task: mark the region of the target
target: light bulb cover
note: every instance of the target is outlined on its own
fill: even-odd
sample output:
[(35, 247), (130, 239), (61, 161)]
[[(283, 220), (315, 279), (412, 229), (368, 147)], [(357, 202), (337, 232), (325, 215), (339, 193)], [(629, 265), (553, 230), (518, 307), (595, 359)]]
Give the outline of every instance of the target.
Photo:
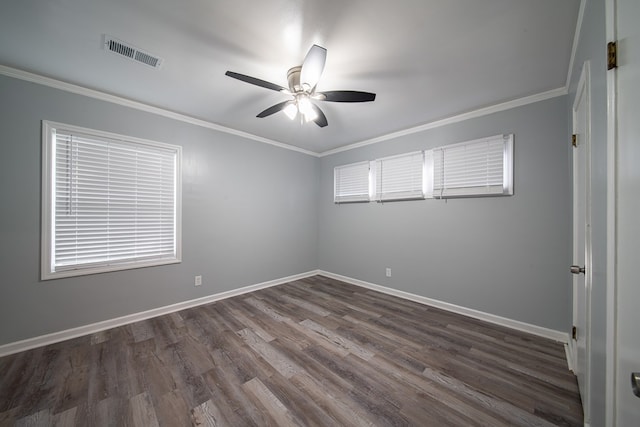
[(305, 120), (308, 122), (311, 121), (315, 120), (318, 116), (317, 112), (313, 109), (310, 109), (308, 112), (304, 113)]
[(311, 103), (308, 97), (304, 96), (305, 97), (299, 97), (298, 102), (298, 108), (301, 113), (307, 115), (307, 114), (311, 114), (312, 111), (313, 113), (313, 108)]
[(304, 116), (306, 122), (308, 122), (316, 119), (318, 115), (313, 107), (313, 105), (307, 96), (300, 96), (297, 100), (298, 109), (300, 113)]
[(284, 112), (287, 116), (289, 119), (293, 120), (296, 116), (298, 112), (298, 109), (295, 103), (291, 102), (293, 103), (291, 103), (285, 107)]

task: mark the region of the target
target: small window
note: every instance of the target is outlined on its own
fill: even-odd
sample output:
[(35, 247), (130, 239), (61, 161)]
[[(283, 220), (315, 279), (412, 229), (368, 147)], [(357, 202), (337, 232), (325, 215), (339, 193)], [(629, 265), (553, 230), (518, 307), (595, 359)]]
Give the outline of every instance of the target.
[(419, 199), (423, 199), (425, 195), (424, 190), (424, 152), (418, 151), (384, 158), (376, 160), (375, 180), (376, 186), (375, 199), (378, 201), (385, 201)]
[(340, 166), (334, 168), (334, 203), (363, 202), (368, 202), (370, 199), (370, 161), (356, 163)]
[(427, 153), (427, 167), (432, 182), (428, 183), (428, 192), (436, 198), (471, 197), (513, 195), (513, 134), (502, 135), (436, 148)]
[(181, 147), (44, 121), (43, 126), (43, 205), (42, 278), (49, 279), (180, 262), (181, 258), (181, 202), (180, 187)]

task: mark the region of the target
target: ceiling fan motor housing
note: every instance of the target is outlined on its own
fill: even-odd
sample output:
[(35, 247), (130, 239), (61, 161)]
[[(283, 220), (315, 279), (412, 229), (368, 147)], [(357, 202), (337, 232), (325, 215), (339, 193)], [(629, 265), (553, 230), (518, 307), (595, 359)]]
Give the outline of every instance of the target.
[(296, 66), (289, 69), (287, 73), (288, 85), (292, 93), (300, 92), (305, 90), (300, 83), (300, 78), (302, 66)]

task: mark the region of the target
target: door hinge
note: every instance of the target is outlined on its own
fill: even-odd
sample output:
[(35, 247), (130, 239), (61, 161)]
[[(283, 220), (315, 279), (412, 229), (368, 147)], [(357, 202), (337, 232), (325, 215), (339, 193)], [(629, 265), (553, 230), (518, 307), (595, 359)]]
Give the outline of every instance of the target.
[(577, 340), (577, 328), (578, 327), (574, 326), (572, 328), (572, 338), (573, 340)]
[(574, 134), (572, 136), (572, 145), (573, 147), (577, 147), (578, 143), (577, 145), (577, 136), (578, 135)]
[(617, 42), (613, 41), (614, 42), (609, 42), (607, 45), (607, 69), (610, 70), (617, 68)]

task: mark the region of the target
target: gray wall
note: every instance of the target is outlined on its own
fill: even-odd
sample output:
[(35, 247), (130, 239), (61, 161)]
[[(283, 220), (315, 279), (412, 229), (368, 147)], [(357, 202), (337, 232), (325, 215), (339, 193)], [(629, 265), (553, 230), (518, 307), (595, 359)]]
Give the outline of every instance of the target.
[[(0, 77), (0, 124), (3, 128), (0, 193), (5, 201), (0, 207), (0, 267), (4, 273), (0, 288), (0, 345), (15, 341), (209, 295), (318, 268), (454, 304), (561, 331), (569, 330), (571, 312), (569, 266), (571, 250), (570, 150), (567, 143), (568, 111), (564, 96), (317, 159), (313, 157), (74, 94), (6, 77)], [(183, 145), (183, 260), (180, 264), (40, 282), (40, 121), (44, 119)], [(332, 203), (333, 166), (478, 138), (501, 133), (515, 133), (515, 196), (503, 197), (338, 205)], [(192, 276), (202, 273), (204, 285), (195, 289)], [(392, 278), (385, 278), (384, 267), (392, 267)]]
[[(317, 269), (317, 194), (318, 159), (313, 157), (97, 100), (6, 77), (0, 76), (0, 142), (2, 149), (0, 160), (0, 237), (2, 241), (0, 248), (0, 345), (19, 340), (167, 305)], [(181, 145), (183, 149), (183, 262), (178, 264), (40, 282), (41, 123), (43, 119)], [(194, 288), (195, 274), (203, 275), (203, 287)]]
[(572, 108), (582, 68), (585, 61), (590, 60), (591, 88), (591, 128), (592, 156), (591, 169), (592, 207), (592, 260), (591, 351), (591, 398), (589, 404), (591, 411), (591, 426), (605, 426), (605, 402), (606, 346), (606, 308), (607, 204), (607, 114), (606, 61), (605, 2), (601, 0), (587, 1), (580, 36), (571, 77), (567, 107), (569, 122), (568, 132), (571, 132), (572, 120)]
[[(567, 267), (570, 263), (571, 247), (571, 173), (567, 132), (567, 99), (564, 96), (321, 158), (320, 183), (319, 267), (324, 270), (446, 302), (560, 331), (568, 331), (571, 320), (570, 279)], [(503, 133), (513, 133), (515, 157), (514, 177), (515, 194), (509, 197), (436, 200), (334, 205), (333, 200), (333, 168), (339, 165), (479, 138)], [(385, 267), (392, 268), (392, 278), (385, 277)]]

